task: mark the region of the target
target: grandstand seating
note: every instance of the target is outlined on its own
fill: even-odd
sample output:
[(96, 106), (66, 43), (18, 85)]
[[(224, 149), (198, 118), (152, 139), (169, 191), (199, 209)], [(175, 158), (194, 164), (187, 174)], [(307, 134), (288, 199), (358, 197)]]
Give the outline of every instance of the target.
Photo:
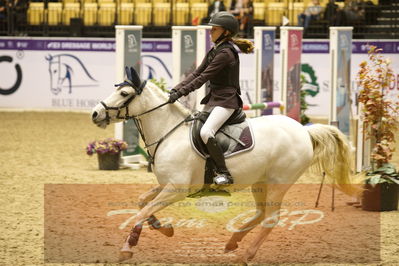
[(64, 25), (70, 25), (70, 19), (73, 18), (81, 18), (80, 3), (70, 2), (67, 3), (65, 3), (63, 11), (62, 20)]
[(188, 3), (189, 1), (190, 6), (191, 6), (196, 3), (204, 3), (208, 4), (208, 1), (206, 0), (187, 0)]
[[(65, 27), (70, 25), (71, 18), (80, 18), (86, 28), (85, 31), (89, 36), (114, 36), (114, 24), (129, 25), (143, 25), (149, 36), (169, 36), (171, 25), (198, 25), (207, 14), (208, 5), (213, 0), (59, 0), (59, 2), (48, 2), (48, 5), (43, 2), (30, 2), (27, 12), (28, 31), (38, 35), (51, 35), (62, 36), (70, 31)], [(286, 16), (290, 21), (289, 25), (297, 26), (297, 16), (310, 4), (312, 0), (253, 0), (254, 10), (254, 18), (253, 25), (259, 26), (263, 25), (278, 26), (282, 25), (282, 17)], [(384, 5), (369, 8), (368, 21), (355, 26), (354, 36), (368, 36), (372, 38), (383, 35), (389, 38), (399, 35), (399, 5), (394, 3), (390, 6)], [(311, 24), (306, 32), (307, 37), (326, 38), (328, 33), (328, 20), (321, 20)], [(231, 0), (225, 0), (225, 6), (229, 8)], [(322, 5), (327, 4), (328, 0), (320, 0)], [(336, 2), (339, 6), (343, 8), (344, 2)], [(14, 29), (21, 28), (21, 25), (14, 25)], [(378, 0), (372, 0), (373, 4), (378, 4)], [(6, 27), (0, 27), (3, 33)]]
[(96, 3), (84, 3), (83, 8), (83, 22), (85, 26), (91, 26), (96, 24), (97, 22), (98, 10), (98, 4)]
[(120, 5), (118, 13), (118, 19), (117, 21), (119, 25), (129, 25), (133, 24), (133, 19), (134, 3), (128, 2), (121, 2)]
[(255, 2), (253, 3), (254, 11), (254, 19), (259, 20), (265, 21), (265, 3), (263, 2)]
[(65, 4), (70, 3), (79, 3), (79, 1), (77, 0), (62, 0), (63, 5), (65, 6)]
[(62, 13), (63, 9), (62, 7), (62, 3), (57, 3), (52, 2), (48, 3), (48, 25), (54, 26), (52, 25), (58, 25), (62, 23)]
[(116, 5), (114, 2), (110, 2), (102, 0), (101, 1), (99, 5), (98, 16), (98, 24), (101, 26), (111, 26), (115, 24)]
[(173, 25), (187, 25), (189, 21), (189, 3), (181, 2), (177, 2), (179, 3), (175, 3), (173, 13)]
[(208, 4), (203, 2), (196, 2), (191, 4), (191, 19), (192, 21), (197, 20), (198, 23), (200, 23), (203, 18), (207, 17), (208, 9)]
[(290, 11), (292, 23), (294, 25), (298, 25), (298, 15), (302, 13), (304, 11), (305, 7), (304, 3), (302, 2), (295, 2), (290, 5)]
[(169, 3), (170, 5), (170, 1), (168, 0), (154, 0), (150, 1), (153, 3), (154, 6), (156, 3)]
[(280, 25), (281, 25), (282, 20), (282, 16), (285, 15), (286, 9), (285, 3), (283, 2), (269, 2), (267, 5), (266, 21), (265, 21), (267, 25), (275, 26)]
[(142, 3), (151, 3), (151, 0), (132, 0), (135, 4)]
[(171, 4), (169, 3), (159, 2), (155, 2), (153, 8), (153, 25), (156, 26), (165, 26), (169, 24), (170, 22), (170, 12)]
[(137, 2), (135, 5), (136, 7), (134, 11), (134, 23), (137, 25), (141, 25), (145, 26), (150, 25), (151, 21), (152, 5), (152, 3), (142, 2)]
[(44, 3), (42, 2), (30, 2), (29, 5), (27, 12), (27, 16), (28, 22), (30, 25), (39, 25), (43, 23), (44, 23), (45, 14)]

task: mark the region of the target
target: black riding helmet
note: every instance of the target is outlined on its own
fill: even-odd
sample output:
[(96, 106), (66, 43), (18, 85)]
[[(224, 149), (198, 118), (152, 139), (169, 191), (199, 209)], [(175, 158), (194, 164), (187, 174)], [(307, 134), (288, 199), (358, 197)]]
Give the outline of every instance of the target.
[(238, 33), (239, 27), (237, 19), (230, 13), (225, 11), (221, 11), (212, 16), (208, 25), (213, 26), (218, 26), (222, 27), (227, 30), (231, 33), (231, 37), (235, 36)]

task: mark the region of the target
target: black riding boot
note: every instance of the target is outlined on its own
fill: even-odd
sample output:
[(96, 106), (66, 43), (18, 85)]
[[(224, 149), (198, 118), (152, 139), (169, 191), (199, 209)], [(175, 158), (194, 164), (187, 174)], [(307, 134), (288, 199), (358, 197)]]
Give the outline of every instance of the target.
[(213, 180), (215, 184), (220, 185), (226, 185), (233, 184), (233, 179), (231, 175), (226, 167), (224, 155), (222, 150), (215, 138), (209, 138), (207, 144), (206, 142), (206, 146), (208, 150), (210, 156), (215, 163), (217, 169), (216, 174), (216, 175)]

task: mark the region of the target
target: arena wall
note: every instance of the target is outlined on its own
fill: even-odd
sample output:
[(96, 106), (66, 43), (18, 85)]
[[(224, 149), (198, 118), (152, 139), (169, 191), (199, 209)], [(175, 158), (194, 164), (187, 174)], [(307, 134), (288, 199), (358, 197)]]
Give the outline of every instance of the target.
[[(0, 108), (66, 110), (89, 110), (100, 100), (109, 95), (114, 88), (114, 84), (118, 82), (115, 78), (115, 43), (114, 39), (50, 38), (24, 38), (0, 37)], [(329, 61), (329, 45), (328, 40), (303, 40), (302, 71), (308, 83), (305, 87), (314, 93), (307, 100), (311, 105), (308, 111), (308, 115), (327, 116), (329, 103), (329, 92), (328, 85), (330, 76)], [(164, 78), (169, 87), (173, 87), (172, 74), (172, 45), (170, 39), (144, 39), (142, 46), (142, 78)], [(399, 41), (385, 40), (378, 41), (364, 40), (355, 40), (353, 44), (352, 67), (351, 71), (354, 94), (357, 86), (355, 81), (359, 63), (367, 58), (367, 44), (374, 44), (384, 49), (384, 53), (391, 59), (396, 79), (388, 93), (391, 98), (399, 96)], [(253, 55), (239, 54), (242, 65), (240, 77), (244, 103), (254, 103), (255, 95), (255, 60)], [(275, 55), (275, 99), (279, 94), (279, 57)], [(279, 52), (278, 40), (274, 51)]]

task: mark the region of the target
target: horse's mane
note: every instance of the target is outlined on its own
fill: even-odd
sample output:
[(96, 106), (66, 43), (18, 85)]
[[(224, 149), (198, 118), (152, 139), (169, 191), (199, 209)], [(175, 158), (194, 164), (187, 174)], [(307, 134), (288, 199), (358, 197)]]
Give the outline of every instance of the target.
[[(163, 92), (162, 89), (152, 82), (148, 80), (146, 84), (146, 86), (147, 86), (163, 100), (166, 102), (169, 98), (166, 93)], [(173, 104), (172, 104), (179, 112), (186, 116), (190, 115), (191, 113), (192, 112), (183, 105), (177, 101)]]

